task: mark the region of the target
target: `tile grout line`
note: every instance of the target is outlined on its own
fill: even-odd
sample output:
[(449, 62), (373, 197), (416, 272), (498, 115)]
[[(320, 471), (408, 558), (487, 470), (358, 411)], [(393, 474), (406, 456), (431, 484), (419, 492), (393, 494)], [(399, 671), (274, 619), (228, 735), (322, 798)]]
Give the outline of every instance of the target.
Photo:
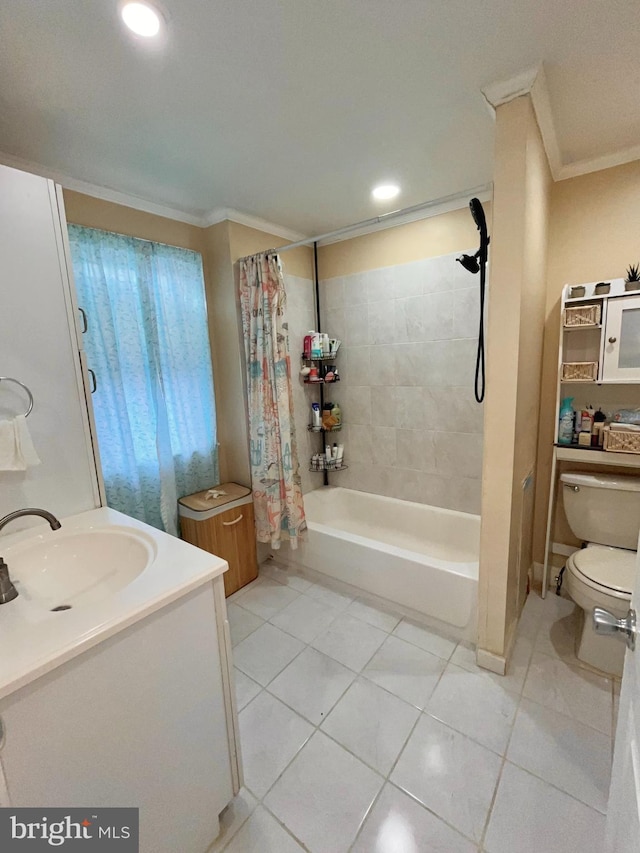
[[(507, 740), (502, 757), (502, 761), (496, 782), (493, 794), (486, 818), (479, 845), (479, 850), (484, 850), (487, 835), (493, 811), (507, 758), (506, 758), (513, 735), (513, 733), (524, 695), (524, 691), (534, 654), (536, 641), (541, 628), (539, 623), (537, 629), (531, 643), (531, 649), (528, 660), (517, 705)], [(518, 638), (516, 636), (514, 643), (514, 648)]]

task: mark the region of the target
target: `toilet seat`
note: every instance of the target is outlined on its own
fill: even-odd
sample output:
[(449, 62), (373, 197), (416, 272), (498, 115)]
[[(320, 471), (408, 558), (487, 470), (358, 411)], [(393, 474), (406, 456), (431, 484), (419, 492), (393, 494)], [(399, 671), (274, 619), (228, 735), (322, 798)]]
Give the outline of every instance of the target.
[(570, 556), (567, 562), (567, 569), (580, 581), (595, 591), (621, 600), (630, 601), (635, 578), (637, 552), (599, 545), (593, 545), (576, 552)]

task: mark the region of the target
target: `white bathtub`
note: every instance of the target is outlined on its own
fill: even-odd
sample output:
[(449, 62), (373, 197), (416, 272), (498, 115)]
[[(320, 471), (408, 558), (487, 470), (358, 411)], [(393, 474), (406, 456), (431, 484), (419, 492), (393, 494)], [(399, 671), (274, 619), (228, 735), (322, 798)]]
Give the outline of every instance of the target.
[(308, 530), (297, 550), (287, 552), (287, 562), (318, 572), (370, 594), (385, 599), (411, 611), (455, 627), (459, 632), (472, 638), (476, 622), (480, 520), (479, 516), (337, 487), (323, 487), (304, 496)]

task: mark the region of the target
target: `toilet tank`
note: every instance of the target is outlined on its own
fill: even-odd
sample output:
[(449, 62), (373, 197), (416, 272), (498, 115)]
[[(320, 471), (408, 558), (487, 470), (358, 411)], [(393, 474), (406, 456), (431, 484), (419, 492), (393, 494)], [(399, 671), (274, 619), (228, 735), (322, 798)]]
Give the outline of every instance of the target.
[(638, 548), (638, 538), (640, 527), (640, 477), (606, 474), (590, 474), (574, 472), (565, 472), (560, 476), (565, 513), (570, 527), (578, 540), (634, 550)]

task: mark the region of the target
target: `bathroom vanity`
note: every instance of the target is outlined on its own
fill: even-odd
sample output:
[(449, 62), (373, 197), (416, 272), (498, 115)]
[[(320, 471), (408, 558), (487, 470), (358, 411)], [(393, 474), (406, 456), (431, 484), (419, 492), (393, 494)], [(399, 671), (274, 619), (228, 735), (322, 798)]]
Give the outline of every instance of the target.
[[(0, 766), (0, 806), (134, 806), (140, 809), (140, 853), (204, 853), (219, 833), (218, 815), (240, 789), (241, 777), (229, 636), (223, 580), (227, 562), (112, 510), (102, 507), (63, 520), (58, 532), (42, 526), (2, 537), (2, 552), (20, 595), (0, 609)], [(84, 560), (87, 569), (80, 587), (73, 567)]]

